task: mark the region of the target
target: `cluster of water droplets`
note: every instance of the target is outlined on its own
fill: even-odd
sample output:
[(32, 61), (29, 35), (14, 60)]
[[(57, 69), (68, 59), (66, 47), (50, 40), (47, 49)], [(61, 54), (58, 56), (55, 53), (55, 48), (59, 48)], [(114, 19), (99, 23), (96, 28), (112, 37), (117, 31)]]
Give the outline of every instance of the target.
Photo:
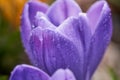
[(104, 40), (105, 38), (106, 42), (109, 42), (111, 35), (111, 28), (112, 24), (111, 19), (111, 13), (106, 13), (105, 17), (103, 21), (103, 27), (104, 25), (103, 29), (104, 27), (104, 33), (103, 31), (104, 35)]
[(38, 11), (35, 16), (31, 27), (33, 28), (31, 29), (33, 29), (39, 26), (42, 27), (44, 27), (45, 23), (45, 21), (46, 17), (44, 13)]
[(80, 18), (79, 21), (79, 29), (82, 33), (83, 29), (83, 28), (85, 24), (83, 26), (83, 22)]

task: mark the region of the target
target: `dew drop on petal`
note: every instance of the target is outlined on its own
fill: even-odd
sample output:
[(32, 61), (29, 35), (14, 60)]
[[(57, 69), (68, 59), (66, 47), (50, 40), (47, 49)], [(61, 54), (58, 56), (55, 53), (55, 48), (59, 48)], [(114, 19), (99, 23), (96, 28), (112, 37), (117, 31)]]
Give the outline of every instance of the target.
[(95, 38), (93, 37), (91, 41), (93, 44), (95, 42)]
[(35, 27), (35, 25), (32, 25), (32, 29), (36, 28)]

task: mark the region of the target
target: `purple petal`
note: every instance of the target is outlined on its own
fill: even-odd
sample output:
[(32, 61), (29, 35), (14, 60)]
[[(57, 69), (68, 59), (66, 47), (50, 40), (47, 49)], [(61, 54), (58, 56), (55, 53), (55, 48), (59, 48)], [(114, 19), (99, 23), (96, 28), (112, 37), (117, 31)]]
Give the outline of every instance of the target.
[(81, 13), (81, 10), (78, 4), (73, 0), (56, 0), (55, 4), (54, 2), (53, 4), (48, 11), (47, 14), (50, 20), (53, 24), (57, 26), (61, 24), (67, 17), (72, 16), (77, 16), (80, 11)]
[[(32, 54), (31, 55), (33, 58), (34, 63), (33, 64), (38, 67), (39, 67), (51, 75), (58, 69), (61, 68), (70, 68), (73, 72), (78, 80), (81, 79), (85, 78), (86, 63), (86, 54), (82, 54), (88, 49), (89, 45), (89, 40), (91, 36), (90, 35), (90, 30), (87, 24), (85, 16), (81, 15), (80, 16), (78, 19), (71, 18), (67, 20), (57, 29), (46, 28), (44, 29), (40, 27), (35, 28), (32, 32), (31, 34), (30, 41), (30, 45)], [(72, 35), (67, 35), (67, 33), (72, 33)], [(62, 33), (62, 30), (66, 30), (66, 34), (64, 31)]]
[(37, 12), (35, 18), (34, 26), (39, 27), (41, 27), (43, 29), (49, 28), (54, 29), (56, 29), (56, 25), (55, 27), (47, 18), (44, 13), (40, 12)]
[(29, 36), (31, 29), (31, 24), (30, 23), (28, 10), (29, 6), (30, 5), (26, 4), (23, 11), (21, 19), (21, 28), (20, 26), (21, 30), (20, 28), (21, 32), (21, 35), (23, 44), (26, 50), (26, 52), (29, 52), (29, 45), (28, 44)]
[(91, 36), (91, 31), (88, 25), (88, 21), (87, 17), (85, 13), (80, 13), (78, 18), (72, 18), (72, 17), (67, 19), (63, 24), (58, 27), (58, 31), (66, 36), (72, 41), (79, 51), (80, 58), (82, 62), (81, 63), (80, 65), (81, 69), (82, 72), (80, 73), (79, 71), (79, 74), (82, 75), (78, 77), (82, 77), (80, 79), (84, 80), (86, 73), (87, 68), (88, 64), (87, 66), (88, 61), (87, 63), (88, 54), (87, 54), (89, 49)]
[[(40, 66), (40, 68), (47, 72), (45, 67), (43, 66), (45, 66), (43, 62), (43, 58), (42, 54), (38, 54), (38, 55), (32, 53), (43, 53), (42, 50), (42, 44), (39, 40), (39, 39), (42, 40), (42, 31), (41, 30), (49, 29), (54, 30), (56, 29), (56, 27), (48, 21), (46, 17), (40, 15), (42, 14), (39, 12), (37, 14), (38, 18), (37, 16), (38, 19), (35, 25), (39, 26), (37, 27), (39, 28), (34, 28), (32, 32), (31, 31), (31, 36), (33, 31), (34, 32), (35, 32), (36, 35), (38, 35), (38, 37), (34, 37), (35, 41), (33, 43), (37, 52), (33, 52), (30, 50), (28, 55), (30, 58), (32, 63), (36, 65), (36, 66)], [(38, 57), (39, 55), (39, 59)], [(30, 45), (29, 46), (30, 48)], [(33, 49), (34, 51), (34, 48)]]
[(74, 44), (64, 37), (57, 32), (55, 32), (51, 30), (47, 29), (43, 30), (39, 27), (37, 27), (34, 31), (33, 29), (32, 35), (30, 39), (30, 43), (31, 51), (33, 55), (33, 60), (35, 61), (34, 65), (41, 68), (45, 71), (51, 75), (58, 69), (61, 68), (68, 68), (68, 67), (73, 71), (74, 71), (76, 76), (78, 76), (81, 72), (81, 65), (80, 61), (81, 63), (80, 55), (78, 54), (78, 50)]
[[(96, 19), (97, 23), (95, 26), (95, 27), (92, 38), (91, 43), (90, 49), (88, 55), (89, 53), (90, 58), (89, 63), (89, 68), (88, 72), (89, 70), (88, 74), (90, 78), (91, 77), (96, 69), (101, 60), (108, 45), (110, 41), (112, 34), (112, 22), (110, 9), (106, 1), (101, 1), (96, 3), (92, 6), (95, 8), (96, 8), (96, 9), (91, 9), (90, 7), (90, 9), (94, 11), (92, 12), (96, 12), (94, 14), (98, 14), (96, 13), (97, 8), (99, 9), (98, 7), (101, 7), (102, 4), (101, 12), (100, 10), (99, 13), (100, 11), (99, 19)], [(91, 23), (95, 23), (94, 20), (89, 19), (94, 22)], [(94, 15), (93, 16), (91, 15), (93, 17), (94, 19)]]
[(47, 9), (48, 9), (48, 5), (43, 3), (39, 1), (33, 1), (35, 0), (28, 2), (29, 8), (29, 16), (31, 23), (34, 23), (36, 13), (39, 11), (39, 12), (46, 13)]
[[(73, 48), (71, 51), (72, 53), (73, 51), (78, 52), (76, 51), (75, 51), (76, 49), (74, 51), (74, 46), (71, 44), (73, 43), (70, 43), (70, 41), (66, 39), (58, 33), (53, 31), (53, 30), (48, 29), (44, 29), (44, 30), (39, 27), (38, 27), (32, 31), (32, 34), (30, 39), (30, 43), (32, 51), (34, 55), (33, 57), (36, 56), (36, 58), (34, 58), (39, 60), (41, 57), (44, 58), (45, 63), (47, 68), (50, 68), (49, 71), (51, 74), (54, 72), (57, 66), (59, 67), (60, 66), (64, 66), (64, 62), (61, 62), (62, 59), (63, 58), (62, 54), (64, 53), (69, 50), (70, 47), (69, 44), (71, 45), (71, 47), (73, 46)], [(40, 64), (39, 63), (41, 60), (36, 63)], [(61, 59), (61, 60), (55, 60), (57, 59)], [(64, 44), (66, 43), (66, 45), (62, 45)], [(63, 48), (64, 50), (62, 50)], [(59, 54), (58, 52), (59, 50)], [(70, 50), (69, 52), (70, 54)], [(65, 46), (65, 49), (64, 48)], [(67, 48), (69, 49), (66, 49)], [(68, 52), (66, 53), (67, 54)], [(57, 61), (59, 62), (56, 62)]]
[(38, 11), (41, 11), (41, 13), (44, 12), (46, 12), (47, 8), (47, 6), (45, 4), (37, 2), (38, 1), (31, 1), (27, 3), (24, 8), (21, 19), (21, 33), (22, 41), (27, 53), (30, 53), (29, 48), (28, 41), (29, 43), (28, 39), (29, 40), (30, 31), (32, 30), (32, 26), (35, 26), (34, 21), (37, 19), (34, 19)]
[(98, 1), (91, 6), (87, 12), (87, 17), (88, 15), (89, 22), (91, 29), (92, 33), (94, 33), (98, 23), (99, 19), (100, 19), (104, 9), (103, 10), (105, 2), (104, 0), (100, 0), (102, 1)]
[(58, 69), (50, 79), (51, 80), (76, 80), (73, 74), (69, 69), (63, 70), (64, 69), (59, 69), (59, 71)]
[(19, 65), (15, 67), (15, 68), (11, 74), (10, 79), (8, 80), (49, 80), (50, 78), (46, 73), (39, 69), (35, 67), (23, 64), (24, 65)]
[(88, 25), (88, 21), (87, 17), (85, 13), (80, 13), (78, 17), (74, 18), (76, 17), (71, 17), (64, 21), (57, 29), (59, 33), (60, 33), (72, 41), (76, 46), (77, 47), (79, 48), (79, 51), (82, 44), (83, 50), (84, 48), (86, 52), (87, 50), (89, 47), (88, 47), (91, 36), (91, 30)]

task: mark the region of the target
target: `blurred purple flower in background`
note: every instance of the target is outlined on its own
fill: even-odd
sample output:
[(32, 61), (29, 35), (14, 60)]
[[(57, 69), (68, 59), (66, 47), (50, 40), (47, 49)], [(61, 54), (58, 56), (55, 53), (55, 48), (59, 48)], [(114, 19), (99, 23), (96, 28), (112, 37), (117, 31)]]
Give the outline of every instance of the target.
[[(54, 72), (56, 72), (59, 69), (64, 68), (63, 72), (66, 71), (66, 67), (67, 68), (72, 71), (75, 76), (76, 80), (90, 80), (93, 74), (101, 60), (108, 45), (110, 41), (112, 33), (112, 29), (111, 14), (110, 9), (106, 1), (102, 0), (98, 1), (91, 6), (89, 10), (85, 13), (84, 14), (78, 5), (74, 0), (56, 0), (49, 8), (46, 4), (38, 2), (33, 0), (34, 1), (30, 1), (25, 5), (22, 16), (21, 29), (22, 41), (28, 55), (30, 59), (34, 66), (38, 67), (44, 71), (49, 75), (52, 76)], [(16, 78), (18, 75), (22, 77), (27, 76), (31, 76), (35, 74), (31, 74), (24, 72), (25, 71), (19, 73), (19, 67), (17, 67), (13, 73), (13, 74)], [(46, 75), (46, 74), (40, 71), (39, 72), (37, 71), (38, 74), (42, 74)], [(27, 70), (29, 71), (33, 70), (35, 69), (30, 67), (31, 68)], [(21, 67), (26, 69), (29, 68), (29, 67), (30, 66), (26, 67)], [(13, 78), (10, 79), (13, 80), (17, 80)], [(59, 80), (58, 78), (53, 80)], [(64, 79), (59, 78), (62, 80), (66, 80)], [(29, 80), (31, 79), (25, 79), (25, 80)], [(33, 79), (31, 80), (36, 80), (37, 79)], [(42, 79), (45, 80), (49, 80), (47, 79)], [(71, 79), (66, 79), (69, 80), (73, 80)], [(17, 75), (17, 71), (18, 69), (18, 73)], [(20, 80), (24, 80), (24, 79), (20, 79)]]

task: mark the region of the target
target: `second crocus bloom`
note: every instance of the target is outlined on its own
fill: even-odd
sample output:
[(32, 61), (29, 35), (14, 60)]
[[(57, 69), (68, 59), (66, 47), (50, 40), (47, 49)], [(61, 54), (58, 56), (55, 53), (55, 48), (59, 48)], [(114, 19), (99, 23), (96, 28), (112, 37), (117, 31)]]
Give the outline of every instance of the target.
[(29, 65), (23, 64), (21, 65), (17, 65), (11, 74), (10, 79), (8, 80), (76, 80), (73, 73), (68, 69), (59, 69), (51, 76), (48, 75), (48, 74), (41, 70), (35, 67)]
[(31, 62), (37, 67), (38, 67), (50, 75), (51, 75), (57, 70), (60, 68), (69, 69), (73, 72), (77, 80), (87, 80), (91, 79), (92, 76), (98, 65), (99, 64), (110, 41), (112, 32), (112, 28), (111, 15), (109, 7), (106, 1), (102, 0), (97, 2), (91, 6), (89, 10), (85, 13), (82, 12), (77, 3), (73, 0), (56, 0), (50, 7), (46, 4), (35, 1), (30, 1), (25, 5), (22, 16), (21, 29), (22, 41), (27, 53), (30, 58)]

